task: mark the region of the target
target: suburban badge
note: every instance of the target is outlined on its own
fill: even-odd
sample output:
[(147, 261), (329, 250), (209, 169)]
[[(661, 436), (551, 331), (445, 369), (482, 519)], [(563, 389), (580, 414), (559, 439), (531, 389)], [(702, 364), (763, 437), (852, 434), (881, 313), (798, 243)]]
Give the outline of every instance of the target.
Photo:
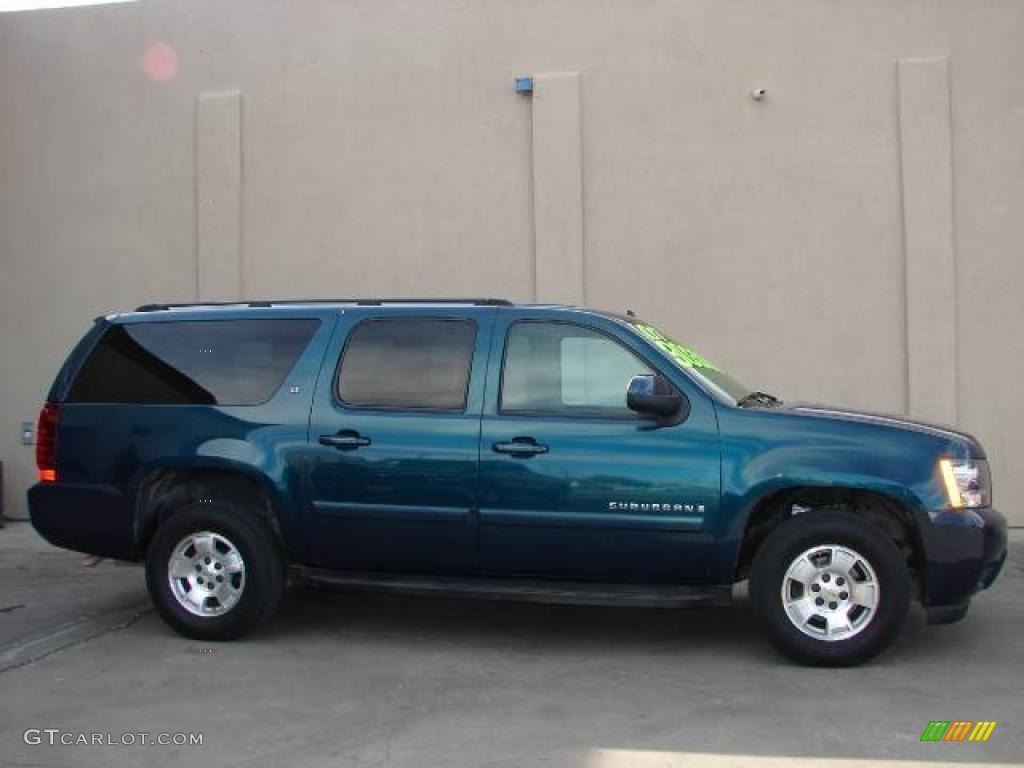
[(693, 513), (698, 513), (703, 514), (705, 511), (705, 504), (669, 503), (625, 502), (612, 501), (608, 503), (608, 511), (674, 512)]

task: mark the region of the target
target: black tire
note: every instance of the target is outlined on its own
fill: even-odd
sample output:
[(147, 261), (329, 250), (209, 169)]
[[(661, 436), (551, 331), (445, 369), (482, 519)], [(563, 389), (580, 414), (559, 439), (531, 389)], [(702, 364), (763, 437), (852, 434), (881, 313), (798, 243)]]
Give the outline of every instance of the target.
[[(805, 665), (841, 667), (859, 664), (881, 652), (898, 636), (909, 607), (910, 595), (910, 577), (905, 559), (893, 542), (883, 531), (853, 513), (840, 511), (809, 512), (790, 518), (773, 531), (756, 553), (751, 571), (749, 589), (752, 610), (756, 619), (778, 649), (797, 662)], [(877, 579), (877, 607), (858, 633), (846, 638), (827, 640), (805, 634), (788, 616), (782, 598), (783, 583), (790, 564), (807, 550), (824, 545), (838, 545), (853, 549), (866, 560)]]
[[(280, 605), (286, 581), (283, 558), (276, 538), (259, 517), (257, 511), (244, 502), (216, 500), (209, 502), (187, 504), (176, 511), (157, 529), (148, 549), (146, 561), (146, 578), (148, 590), (159, 614), (168, 625), (184, 636), (202, 640), (231, 640), (242, 636), (269, 619)], [(214, 616), (199, 616), (187, 610), (174, 594), (168, 572), (171, 555), (177, 545), (188, 535), (205, 531), (223, 536), (235, 546), (244, 563), (244, 584), (237, 602), (224, 613)]]

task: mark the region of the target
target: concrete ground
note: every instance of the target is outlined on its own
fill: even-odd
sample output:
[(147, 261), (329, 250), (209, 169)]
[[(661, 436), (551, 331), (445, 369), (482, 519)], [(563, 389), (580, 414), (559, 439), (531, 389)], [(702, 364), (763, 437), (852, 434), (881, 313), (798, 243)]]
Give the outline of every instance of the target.
[[(282, 766), (442, 766), (633, 768), (693, 766), (934, 766), (942, 762), (1022, 764), (1024, 748), (1024, 558), (1016, 554), (993, 589), (976, 601), (964, 623), (928, 628), (916, 609), (895, 648), (867, 667), (848, 670), (802, 669), (777, 656), (752, 630), (745, 605), (682, 612), (479, 603), (293, 590), (273, 624), (244, 642), (207, 646), (173, 635), (147, 606), (141, 569), (107, 562), (85, 569), (79, 555), (50, 548), (23, 522), (0, 529), (0, 766), (111, 766), (128, 765), (275, 768)], [(101, 739), (120, 741), (123, 734), (202, 733), (202, 745), (135, 745), (79, 744), (27, 744), (26, 729), (60, 729), (54, 740), (102, 734)], [(929, 720), (996, 720), (998, 724), (987, 743), (921, 743), (919, 739)]]

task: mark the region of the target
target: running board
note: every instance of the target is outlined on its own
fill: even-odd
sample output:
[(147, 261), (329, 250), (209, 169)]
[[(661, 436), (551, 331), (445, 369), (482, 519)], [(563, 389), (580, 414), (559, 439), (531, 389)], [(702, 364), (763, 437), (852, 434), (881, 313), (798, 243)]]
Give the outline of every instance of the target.
[(555, 604), (632, 606), (650, 608), (670, 608), (699, 605), (725, 606), (731, 603), (732, 587), (728, 585), (684, 586), (665, 584), (627, 584), (482, 577), (455, 577), (339, 571), (303, 566), (291, 566), (290, 572), (295, 582), (348, 590), (369, 591), (435, 597)]

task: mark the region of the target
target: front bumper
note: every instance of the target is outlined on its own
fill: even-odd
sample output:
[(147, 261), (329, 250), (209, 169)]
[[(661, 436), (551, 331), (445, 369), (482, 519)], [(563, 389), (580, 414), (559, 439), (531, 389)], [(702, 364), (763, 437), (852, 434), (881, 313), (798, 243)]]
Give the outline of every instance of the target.
[(1000, 571), (1007, 555), (1007, 528), (1005, 518), (995, 509), (981, 508), (953, 512), (948, 510), (923, 514), (918, 524), (923, 552), (922, 573), (923, 602), (932, 623), (944, 623), (962, 618), (972, 594), (991, 586)]

